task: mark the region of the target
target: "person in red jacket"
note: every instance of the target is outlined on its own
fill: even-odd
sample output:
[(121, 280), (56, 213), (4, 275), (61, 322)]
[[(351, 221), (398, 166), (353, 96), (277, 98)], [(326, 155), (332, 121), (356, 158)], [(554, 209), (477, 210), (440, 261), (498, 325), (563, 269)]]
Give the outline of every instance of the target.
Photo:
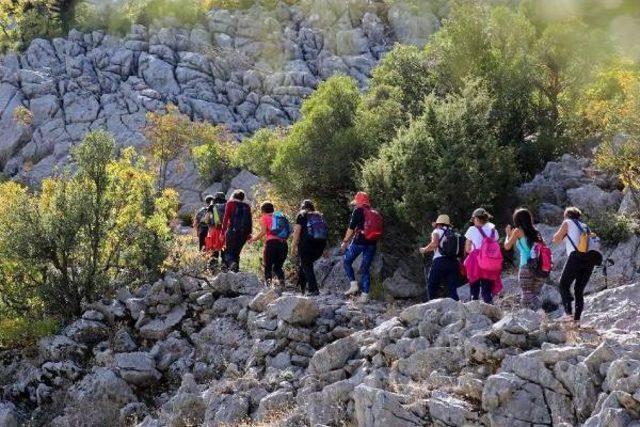
[(240, 258), (241, 251), (251, 236), (252, 230), (252, 215), (250, 206), (245, 201), (245, 193), (241, 190), (237, 190), (233, 192), (232, 197), (226, 204), (224, 218), (222, 228), (222, 232), (225, 237), (226, 248), (223, 254), (223, 267), (234, 272), (239, 272)]

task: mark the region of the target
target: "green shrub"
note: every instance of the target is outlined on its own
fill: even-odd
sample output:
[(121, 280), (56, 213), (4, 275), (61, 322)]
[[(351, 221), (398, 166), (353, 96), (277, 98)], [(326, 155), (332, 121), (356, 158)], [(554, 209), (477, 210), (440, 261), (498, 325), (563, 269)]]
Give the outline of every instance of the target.
[(598, 235), (603, 242), (610, 245), (615, 245), (623, 242), (627, 240), (634, 234), (640, 233), (640, 225), (636, 219), (624, 215), (620, 215), (613, 211), (606, 211), (589, 217), (589, 223), (594, 233)]
[(392, 142), (384, 146), (376, 159), (366, 162), (362, 168), (361, 183), (374, 197), (385, 212), (406, 222), (419, 232), (424, 232), (438, 213), (448, 213), (458, 226), (465, 223), (473, 209), (479, 206), (494, 208), (502, 198), (508, 195), (518, 177), (513, 149), (500, 147), (490, 120), (493, 100), (486, 89), (477, 82), (468, 82), (460, 95), (450, 95), (441, 99), (432, 94), (425, 100), (425, 112)]
[(246, 140), (239, 144), (235, 153), (235, 164), (239, 167), (247, 169), (258, 176), (271, 177), (271, 168), (275, 159), (279, 142), (283, 140), (286, 135), (285, 130), (280, 128), (273, 129), (271, 128), (262, 128), (255, 133), (252, 138)]
[(18, 294), (35, 292), (46, 314), (68, 318), (81, 313), (82, 304), (96, 300), (109, 290), (109, 284), (116, 280), (133, 277), (149, 279), (158, 274), (160, 265), (167, 253), (172, 236), (168, 221), (175, 216), (178, 204), (176, 191), (164, 190), (161, 194), (156, 193), (155, 177), (146, 170), (144, 160), (131, 148), (125, 149), (119, 158), (114, 155), (115, 140), (104, 131), (96, 131), (89, 134), (72, 152), (78, 172), (44, 180), (40, 194), (35, 194), (11, 182), (0, 184), (0, 198), (5, 202), (0, 209), (0, 273), (12, 275)]
[(360, 93), (354, 79), (343, 76), (335, 76), (320, 84), (318, 88), (304, 103), (301, 110), (301, 119), (292, 126), (284, 139), (278, 144), (274, 161), (271, 168), (271, 179), (281, 194), (285, 194), (298, 202), (305, 198), (312, 198), (321, 206), (328, 221), (332, 227), (332, 231), (337, 231), (337, 225), (343, 223), (348, 212), (347, 203), (355, 187), (354, 174), (355, 166), (363, 157), (366, 151), (366, 145), (359, 137), (354, 127), (356, 116), (360, 102)]
[(22, 348), (31, 346), (37, 343), (40, 338), (56, 333), (60, 325), (54, 320), (49, 318), (41, 319), (35, 319), (31, 317), (21, 317), (12, 319), (0, 319), (0, 347), (15, 348)]

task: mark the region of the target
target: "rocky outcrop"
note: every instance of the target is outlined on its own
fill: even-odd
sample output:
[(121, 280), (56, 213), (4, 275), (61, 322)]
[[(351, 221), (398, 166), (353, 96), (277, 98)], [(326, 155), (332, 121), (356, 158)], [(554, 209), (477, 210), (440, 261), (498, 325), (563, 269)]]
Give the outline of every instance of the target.
[[(281, 3), (273, 10), (257, 6), (247, 10), (211, 10), (206, 24), (190, 29), (133, 27), (127, 36), (120, 38), (97, 31), (86, 33), (71, 31), (66, 39), (34, 40), (23, 54), (8, 54), (0, 60), (0, 131), (4, 135), (0, 145), (0, 170), (7, 176), (37, 182), (68, 162), (68, 151), (91, 129), (104, 128), (113, 133), (119, 145), (141, 147), (146, 143), (140, 131), (147, 112), (162, 110), (169, 101), (194, 120), (204, 120), (224, 125), (236, 135), (249, 134), (262, 127), (287, 125), (298, 119), (301, 102), (323, 80), (337, 73), (353, 76), (363, 88), (374, 66), (396, 40), (421, 44), (438, 28), (438, 20), (427, 8), (417, 13), (400, 4), (387, 8), (378, 0), (320, 0), (291, 6)], [(193, 204), (199, 201), (201, 188), (195, 168), (171, 166), (169, 184), (179, 189), (185, 202)], [(29, 126), (16, 123), (14, 112), (19, 105), (30, 109), (34, 118)]]
[[(633, 425), (640, 420), (640, 367), (638, 285), (628, 285), (591, 294), (587, 299), (582, 328), (577, 329), (530, 310), (504, 309), (477, 301), (463, 303), (443, 298), (422, 304), (375, 302), (358, 305), (328, 290), (313, 299), (263, 287), (253, 275), (226, 273), (204, 282), (174, 274), (96, 304), (66, 330), (75, 332), (42, 339), (34, 354), (0, 353), (0, 378), (3, 382), (0, 416), (3, 425), (113, 425), (165, 426), (184, 425), (235, 425), (248, 422), (286, 426), (342, 425), (352, 423), (361, 426), (418, 426)], [(161, 334), (148, 335), (143, 328), (179, 308), (185, 312)]]

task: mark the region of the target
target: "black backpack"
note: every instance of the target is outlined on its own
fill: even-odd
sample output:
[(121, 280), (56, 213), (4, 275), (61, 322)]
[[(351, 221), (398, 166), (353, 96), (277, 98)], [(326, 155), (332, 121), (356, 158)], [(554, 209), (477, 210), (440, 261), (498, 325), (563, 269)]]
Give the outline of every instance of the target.
[(443, 257), (457, 258), (462, 257), (464, 254), (466, 238), (459, 233), (450, 228), (445, 228), (442, 236), (439, 241), (439, 250)]
[(236, 206), (233, 217), (231, 218), (230, 225), (230, 231), (244, 238), (252, 233), (252, 221), (250, 209), (249, 205), (245, 203), (241, 202), (236, 202)]

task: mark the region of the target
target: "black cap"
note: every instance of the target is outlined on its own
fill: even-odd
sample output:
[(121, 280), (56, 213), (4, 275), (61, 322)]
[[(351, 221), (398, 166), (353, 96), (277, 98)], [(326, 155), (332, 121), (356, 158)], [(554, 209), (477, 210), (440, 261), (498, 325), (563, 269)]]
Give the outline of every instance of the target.
[(214, 202), (217, 203), (222, 203), (226, 202), (226, 197), (225, 193), (221, 192), (217, 192), (215, 195)]

